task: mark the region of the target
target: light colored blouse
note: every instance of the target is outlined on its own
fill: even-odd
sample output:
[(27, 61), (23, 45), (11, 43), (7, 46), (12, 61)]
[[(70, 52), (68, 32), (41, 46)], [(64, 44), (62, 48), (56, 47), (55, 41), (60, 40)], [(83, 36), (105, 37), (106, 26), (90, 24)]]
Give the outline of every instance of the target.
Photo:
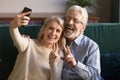
[[(28, 37), (23, 37), (27, 40), (25, 41), (28, 41), (28, 44), (24, 44), (24, 45), (28, 45), (27, 49), (23, 52), (21, 53), (20, 51), (19, 53), (16, 60), (15, 65), (12, 72), (9, 77), (8, 80), (61, 80), (61, 75), (63, 64), (62, 60), (59, 60), (53, 64), (49, 64), (49, 54), (51, 51), (51, 49), (45, 48), (40, 45), (39, 46), (37, 40), (33, 39), (31, 39)], [(61, 50), (59, 54), (62, 56), (63, 56), (63, 54)], [(51, 74), (52, 73), (54, 74)]]

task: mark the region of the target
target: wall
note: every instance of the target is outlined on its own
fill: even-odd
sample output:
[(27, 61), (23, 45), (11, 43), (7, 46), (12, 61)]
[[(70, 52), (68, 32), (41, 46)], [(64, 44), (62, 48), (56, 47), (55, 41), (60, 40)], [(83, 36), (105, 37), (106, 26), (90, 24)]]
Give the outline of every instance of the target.
[[(91, 11), (89, 15), (92, 16), (96, 16), (100, 18), (99, 22), (111, 22), (112, 12), (111, 14), (112, 10), (112, 3), (113, 5), (112, 0), (94, 0), (97, 4), (99, 8), (98, 10), (91, 9)], [(93, 12), (92, 13), (92, 11), (93, 11)]]
[(13, 16), (24, 8), (24, 6), (26, 6), (30, 7), (33, 11), (33, 12), (32, 16), (35, 17), (42, 16), (44, 17), (45, 15), (45, 17), (53, 14), (56, 15), (60, 15), (64, 14), (66, 6), (66, 0), (0, 0), (0, 8), (1, 6), (0, 11), (0, 17), (11, 17)]
[(100, 22), (111, 22), (111, 10), (112, 6), (110, 5), (112, 5), (111, 0), (97, 0), (97, 4), (98, 4), (100, 8), (97, 12), (97, 16), (100, 17)]
[[(23, 9), (24, 6), (27, 6), (33, 9), (33, 12), (31, 16), (34, 17), (45, 17), (51, 15), (60, 15), (58, 16), (64, 15), (64, 14), (66, 7), (66, 1), (68, 0), (0, 0), (0, 7), (1, 5), (0, 12), (0, 17), (12, 17), (16, 15), (19, 11)], [(109, 22), (113, 21), (111, 19), (111, 17), (115, 17), (111, 15), (114, 14), (110, 12), (114, 11), (112, 9), (112, 0), (95, 0), (100, 7), (101, 8), (97, 11), (93, 13), (92, 12), (93, 16), (98, 16), (100, 18), (99, 22)]]

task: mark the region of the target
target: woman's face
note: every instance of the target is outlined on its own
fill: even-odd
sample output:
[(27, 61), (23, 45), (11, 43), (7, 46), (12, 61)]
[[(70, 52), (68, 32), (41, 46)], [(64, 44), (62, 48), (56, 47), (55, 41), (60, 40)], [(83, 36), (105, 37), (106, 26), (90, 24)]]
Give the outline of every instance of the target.
[(45, 28), (43, 30), (44, 37), (43, 38), (43, 42), (48, 45), (50, 45), (54, 43), (57, 43), (61, 36), (62, 32), (62, 28), (57, 22), (53, 21), (49, 22), (48, 23), (45, 27), (44, 25)]

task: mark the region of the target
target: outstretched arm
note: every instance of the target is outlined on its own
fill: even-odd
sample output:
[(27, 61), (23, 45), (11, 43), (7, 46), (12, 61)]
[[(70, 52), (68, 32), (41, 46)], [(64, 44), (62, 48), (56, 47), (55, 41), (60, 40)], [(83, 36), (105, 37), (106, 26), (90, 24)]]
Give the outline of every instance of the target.
[[(27, 25), (29, 22), (30, 18), (24, 15), (30, 14), (32, 12), (27, 12), (25, 13), (18, 13), (12, 21), (11, 20), (9, 31), (10, 31), (10, 35), (11, 35), (13, 41), (20, 52), (22, 52), (28, 47), (26, 46), (24, 45), (26, 44), (27, 44), (28, 41), (22, 37), (18, 29), (19, 26), (20, 28), (23, 24), (24, 26)], [(27, 41), (27, 42), (26, 43), (26, 41)], [(24, 44), (24, 43), (25, 43), (25, 44)]]

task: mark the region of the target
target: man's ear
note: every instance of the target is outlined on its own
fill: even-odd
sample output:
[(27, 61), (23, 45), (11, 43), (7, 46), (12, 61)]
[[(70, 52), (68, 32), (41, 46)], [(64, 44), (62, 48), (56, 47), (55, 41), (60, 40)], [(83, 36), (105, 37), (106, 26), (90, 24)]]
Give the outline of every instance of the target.
[(83, 24), (82, 27), (82, 31), (83, 33), (86, 28), (86, 25)]

